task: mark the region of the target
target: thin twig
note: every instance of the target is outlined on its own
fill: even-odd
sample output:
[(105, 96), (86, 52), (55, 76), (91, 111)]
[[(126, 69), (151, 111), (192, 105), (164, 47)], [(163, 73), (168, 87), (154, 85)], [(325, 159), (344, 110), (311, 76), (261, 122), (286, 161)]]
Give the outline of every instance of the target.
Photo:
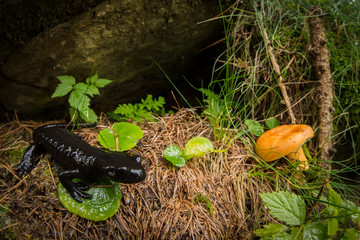
[(280, 67), (277, 62), (276, 59), (271, 42), (270, 43), (266, 29), (261, 22), (260, 24), (259, 22), (259, 26), (266, 44), (267, 51), (269, 55), (272, 66), (277, 78), (276, 77), (279, 86), (281, 90), (285, 103), (286, 106), (291, 120), (291, 123), (294, 124), (296, 123), (296, 119), (294, 114), (292, 110), (291, 102), (286, 90), (286, 88), (284, 84), (284, 80), (281, 74)]

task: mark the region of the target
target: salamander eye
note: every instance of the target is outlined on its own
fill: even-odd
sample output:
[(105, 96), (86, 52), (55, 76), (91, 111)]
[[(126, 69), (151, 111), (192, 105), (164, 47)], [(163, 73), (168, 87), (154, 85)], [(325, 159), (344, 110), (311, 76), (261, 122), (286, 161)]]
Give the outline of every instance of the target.
[(118, 170), (117, 171), (118, 175), (124, 176), (125, 175), (129, 172), (128, 171), (127, 167), (120, 167), (116, 169)]

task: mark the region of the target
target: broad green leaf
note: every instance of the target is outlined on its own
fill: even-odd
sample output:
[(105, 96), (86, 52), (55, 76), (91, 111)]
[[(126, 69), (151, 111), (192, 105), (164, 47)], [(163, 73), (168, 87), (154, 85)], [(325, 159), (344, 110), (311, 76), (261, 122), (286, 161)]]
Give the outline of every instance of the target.
[[(112, 129), (105, 129), (99, 132), (98, 137), (100, 144), (106, 148), (111, 150), (122, 151), (126, 151), (134, 147), (143, 136), (143, 132), (142, 132), (141, 128), (133, 124), (126, 122), (115, 123)], [(116, 147), (116, 136), (118, 145)]]
[(74, 87), (75, 90), (80, 94), (84, 94), (84, 95), (88, 93), (89, 89), (89, 85), (81, 82), (79, 83), (77, 83)]
[(103, 129), (105, 130), (101, 130), (98, 135), (98, 139), (101, 145), (106, 148), (110, 150), (115, 151), (116, 149), (116, 139), (113, 130), (109, 129)]
[(280, 232), (282, 233), (278, 233), (270, 237), (261, 238), (261, 240), (294, 240), (293, 237), (289, 234), (285, 232)]
[(280, 232), (284, 232), (289, 228), (284, 225), (280, 224), (275, 224), (271, 223), (267, 225), (262, 226), (264, 227), (260, 229), (256, 229), (254, 233), (257, 234), (255, 235), (262, 238), (265, 237), (270, 237)]
[(178, 167), (182, 167), (184, 166), (186, 162), (184, 157), (184, 153), (179, 146), (171, 145), (164, 150), (163, 155), (164, 157), (174, 165)]
[(120, 151), (126, 151), (134, 147), (143, 136), (143, 132), (140, 127), (137, 126), (133, 124), (126, 122), (122, 122), (114, 124), (113, 128), (115, 131), (117, 135), (118, 139), (118, 143), (117, 150)]
[(73, 76), (63, 75), (65, 76), (57, 76), (57, 79), (61, 81), (60, 82), (67, 85), (72, 86), (75, 84), (76, 80)]
[(185, 160), (187, 160), (194, 157), (203, 157), (206, 153), (214, 151), (214, 147), (212, 143), (208, 138), (204, 137), (194, 137), (187, 142), (184, 149), (184, 154)]
[(327, 234), (327, 225), (321, 222), (317, 221), (318, 222), (310, 222), (305, 225), (303, 233), (303, 239), (310, 240), (326, 240), (330, 239)]
[(91, 96), (96, 95), (100, 95), (99, 89), (94, 85), (89, 85), (88, 91), (87, 94), (89, 94)]
[(336, 191), (332, 189), (331, 185), (329, 183), (328, 187), (329, 185), (329, 203), (333, 204), (340, 207), (342, 206), (342, 201), (341, 197)]
[(86, 79), (86, 83), (89, 84), (95, 84), (95, 83), (98, 79), (98, 74), (95, 74), (91, 76)]
[(300, 196), (294, 194), (294, 193), (280, 191), (282, 192), (278, 192), (260, 194), (261, 198), (269, 209), (271, 214), (273, 216), (281, 221), (283, 221), (290, 225), (300, 225), (304, 222), (306, 214), (306, 210), (304, 201), (302, 200)]
[(51, 98), (60, 97), (67, 95), (73, 88), (73, 86), (72, 85), (68, 85), (63, 83), (60, 83), (55, 90), (51, 97)]
[(329, 218), (328, 221), (328, 235), (331, 236), (335, 235), (338, 230), (338, 220), (335, 218)]
[(346, 229), (344, 234), (341, 239), (342, 240), (356, 240), (360, 239), (360, 233), (357, 229), (353, 228), (349, 228), (351, 229)]
[(87, 96), (76, 90), (75, 90), (71, 92), (70, 96), (68, 101), (69, 101), (70, 106), (76, 108), (74, 109), (79, 109), (80, 111), (88, 109), (90, 105), (90, 98)]
[(120, 206), (120, 201), (122, 196), (119, 184), (111, 181), (104, 178), (97, 184), (104, 186), (110, 186), (108, 187), (91, 188), (85, 192), (93, 197), (90, 199), (82, 199), (83, 201), (81, 204), (73, 199), (65, 188), (59, 183), (58, 193), (60, 201), (67, 210), (83, 218), (94, 221), (104, 221), (115, 214)]
[(342, 200), (342, 208), (339, 209), (339, 211), (338, 216), (342, 218), (337, 219), (342, 223), (344, 222), (348, 219), (345, 218), (349, 216), (353, 223), (357, 223), (360, 219), (360, 207), (358, 206), (353, 202), (349, 200), (343, 199)]
[(270, 129), (272, 129), (278, 126), (280, 126), (280, 125), (276, 118), (270, 118), (268, 119), (267, 119), (265, 123), (266, 123), (266, 126)]
[(90, 108), (88, 108), (88, 109), (80, 111), (80, 117), (86, 122), (88, 122), (93, 123), (97, 121), (97, 116), (95, 112)]
[(100, 88), (104, 87), (112, 82), (112, 80), (104, 79), (97, 79), (95, 83), (95, 86)]
[(245, 120), (245, 126), (246, 124), (248, 128), (254, 135), (259, 136), (260, 136), (264, 133), (264, 129), (262, 125), (258, 122), (254, 120), (248, 119)]

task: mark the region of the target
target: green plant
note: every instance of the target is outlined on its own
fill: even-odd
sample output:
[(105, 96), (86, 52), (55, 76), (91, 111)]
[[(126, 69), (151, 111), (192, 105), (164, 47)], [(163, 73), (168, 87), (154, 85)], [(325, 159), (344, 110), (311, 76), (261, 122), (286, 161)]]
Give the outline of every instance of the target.
[(311, 197), (307, 198), (311, 201), (324, 204), (324, 208), (315, 216), (310, 219), (311, 212), (306, 212), (305, 202), (300, 196), (293, 193), (283, 191), (270, 193), (261, 194), (261, 198), (265, 204), (266, 208), (270, 210), (270, 214), (285, 224), (275, 224), (271, 223), (263, 226), (263, 228), (255, 230), (254, 234), (262, 239), (319, 239), (359, 239), (360, 233), (354, 228), (348, 228), (349, 224), (359, 225), (360, 221), (360, 208), (352, 202), (348, 200), (343, 200), (339, 194), (329, 186), (328, 198), (318, 194), (319, 199)]
[(120, 123), (115, 123), (111, 129), (105, 129), (100, 131), (98, 135), (98, 139), (101, 145), (106, 148), (113, 151), (126, 151), (134, 147), (139, 141), (143, 136), (143, 132), (140, 127), (130, 123), (126, 122), (118, 122)]
[[(106, 179), (103, 179), (97, 183), (102, 187), (93, 187), (85, 192), (93, 197), (90, 199), (83, 199), (82, 204), (73, 199), (66, 189), (59, 183), (58, 195), (60, 201), (67, 210), (83, 218), (94, 221), (104, 221), (108, 218), (113, 216), (117, 211), (120, 206), (120, 201), (122, 196), (119, 184)], [(77, 182), (82, 181), (79, 179), (72, 180)]]
[(95, 112), (90, 108), (90, 104), (91, 98), (95, 95), (100, 95), (99, 88), (105, 87), (107, 84), (111, 83), (111, 80), (104, 79), (98, 78), (98, 74), (94, 74), (86, 79), (86, 83), (80, 82), (76, 84), (76, 79), (72, 76), (56, 76), (60, 82), (57, 87), (55, 91), (51, 97), (53, 98), (58, 97), (62, 97), (70, 93), (68, 101), (70, 105), (69, 112), (72, 120), (76, 122), (79, 117), (85, 121), (93, 123), (97, 121), (97, 116)]
[(108, 113), (109, 116), (118, 121), (132, 119), (137, 122), (142, 121), (153, 121), (155, 120), (154, 116), (159, 115), (163, 115), (165, 112), (164, 103), (165, 105), (165, 99), (161, 96), (156, 99), (149, 93), (145, 99), (141, 99), (141, 103), (130, 104), (121, 104), (112, 112)]
[(164, 157), (174, 165), (178, 167), (182, 167), (185, 165), (186, 161), (194, 157), (203, 157), (206, 153), (213, 152), (221, 152), (226, 150), (215, 150), (213, 145), (211, 141), (207, 138), (203, 137), (195, 137), (191, 139), (186, 143), (184, 150), (181, 150), (181, 148), (177, 146), (173, 145), (168, 146), (163, 152)]
[(209, 196), (201, 194), (202, 193), (196, 193), (194, 196), (194, 201), (197, 203), (205, 203), (207, 208), (209, 209), (210, 216), (214, 214), (214, 210), (212, 205), (209, 199)]

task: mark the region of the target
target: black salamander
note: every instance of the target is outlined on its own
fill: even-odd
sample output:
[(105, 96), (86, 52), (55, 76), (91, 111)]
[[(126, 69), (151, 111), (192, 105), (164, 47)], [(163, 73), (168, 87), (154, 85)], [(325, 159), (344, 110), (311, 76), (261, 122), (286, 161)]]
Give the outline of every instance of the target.
[(61, 167), (58, 175), (61, 183), (76, 201), (82, 202), (82, 198), (90, 198), (92, 197), (84, 192), (90, 187), (81, 182), (75, 183), (71, 180), (75, 178), (95, 180), (104, 177), (117, 182), (126, 183), (136, 183), (141, 181), (146, 177), (146, 173), (144, 169), (141, 165), (141, 160), (140, 156), (131, 156), (127, 154), (118, 152), (107, 152), (92, 147), (88, 144), (84, 142), (76, 135), (65, 129), (66, 124), (53, 124), (40, 127), (34, 130), (33, 135), (33, 142), (26, 150), (24, 154), (23, 159), (17, 168), (19, 177), (22, 177), (25, 173), (29, 173), (35, 168), (39, 161), (42, 154), (47, 153), (52, 154), (52, 160)]

